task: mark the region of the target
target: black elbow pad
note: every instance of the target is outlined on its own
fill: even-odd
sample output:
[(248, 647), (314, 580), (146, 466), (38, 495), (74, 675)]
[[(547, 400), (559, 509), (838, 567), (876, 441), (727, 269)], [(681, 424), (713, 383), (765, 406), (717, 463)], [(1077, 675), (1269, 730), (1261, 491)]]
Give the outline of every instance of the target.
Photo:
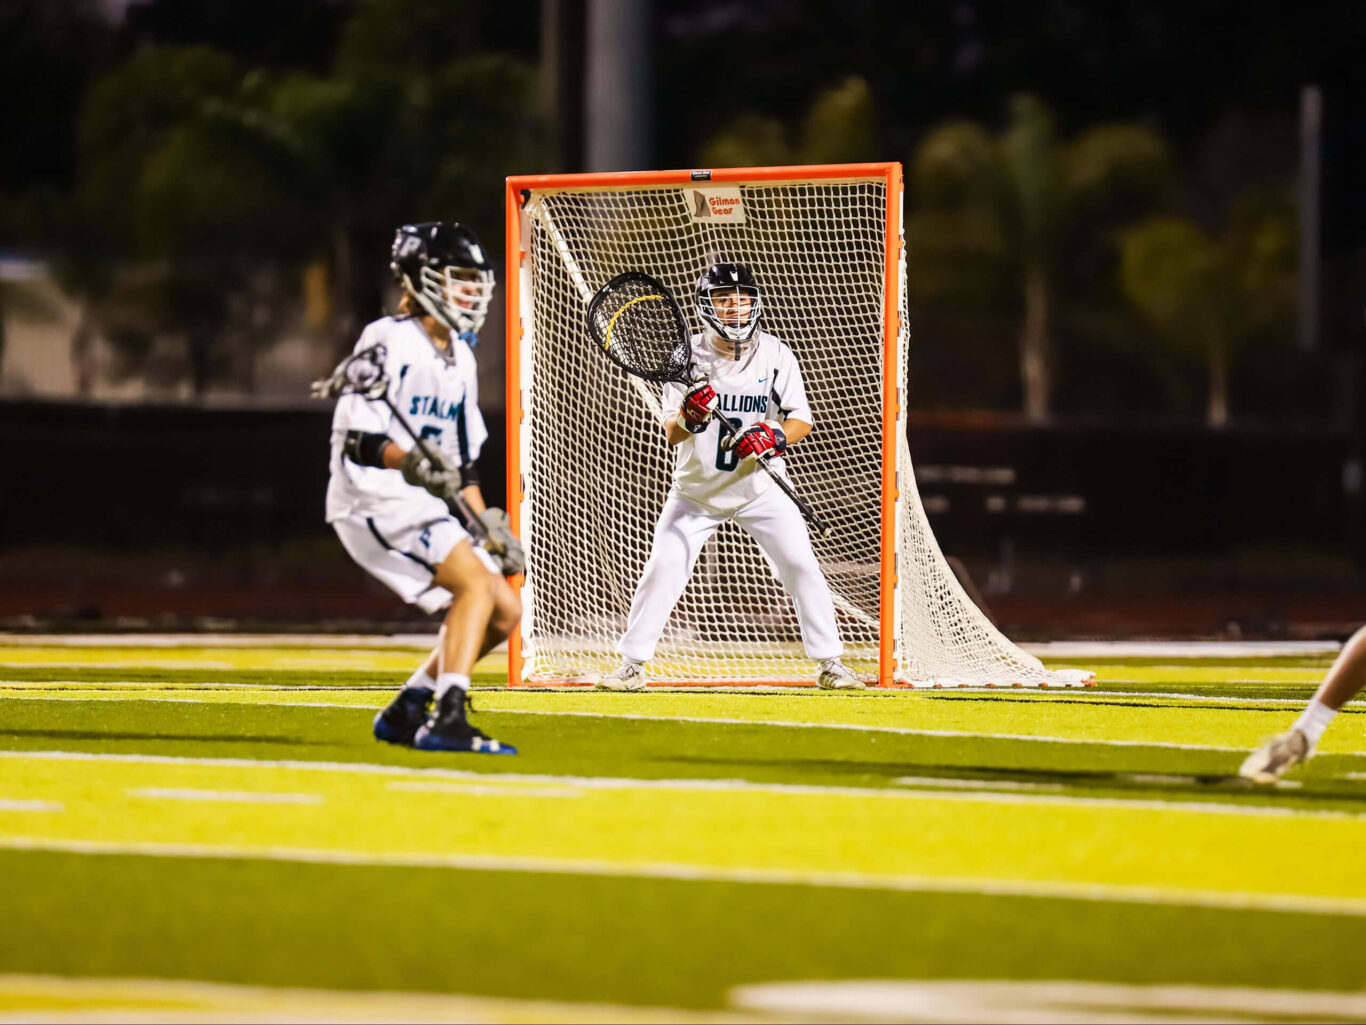
[(383, 453), (390, 441), (388, 435), (356, 431), (347, 431), (342, 450), (344, 456), (359, 465), (384, 468)]
[(477, 465), (472, 462), (461, 464), (460, 470), (461, 478), (461, 487), (478, 486), (480, 482)]

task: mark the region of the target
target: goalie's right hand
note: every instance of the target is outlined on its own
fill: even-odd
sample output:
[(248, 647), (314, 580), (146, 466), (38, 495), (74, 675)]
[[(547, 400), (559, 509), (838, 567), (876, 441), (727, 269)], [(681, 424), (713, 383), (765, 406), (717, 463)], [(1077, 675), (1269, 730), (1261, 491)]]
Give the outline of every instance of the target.
[(693, 434), (701, 433), (715, 412), (719, 401), (719, 397), (710, 383), (704, 380), (693, 384), (684, 395), (680, 409), (680, 415), (686, 428)]
[(415, 444), (403, 457), (401, 471), (405, 481), (411, 485), (423, 488), (433, 495), (444, 500), (452, 497), (460, 491), (462, 484), (462, 476), (459, 468), (447, 463), (439, 451), (433, 449), (432, 454), (436, 461), (429, 460), (420, 447)]

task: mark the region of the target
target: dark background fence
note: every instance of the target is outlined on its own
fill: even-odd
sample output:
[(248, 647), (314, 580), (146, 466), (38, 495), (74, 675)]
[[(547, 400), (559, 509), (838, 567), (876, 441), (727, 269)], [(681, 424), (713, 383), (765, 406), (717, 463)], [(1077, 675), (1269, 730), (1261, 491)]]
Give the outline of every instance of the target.
[[(940, 545), (962, 564), (1001, 625), (1025, 634), (1224, 633), (1273, 636), (1334, 634), (1346, 630), (1364, 602), (1353, 525), (1361, 520), (1350, 436), (1328, 430), (1238, 429), (1076, 423), (1029, 427), (995, 418), (915, 415), (908, 431), (921, 494)], [(89, 626), (177, 626), (260, 621), (283, 625), (329, 621), (341, 627), (421, 620), (352, 565), (322, 520), (331, 411), (325, 407), (268, 410), (190, 406), (124, 406), (15, 402), (0, 405), (0, 431), (20, 467), (0, 494), (0, 622), (39, 628), (77, 619)], [(495, 412), (481, 463), (489, 502), (503, 505), (503, 422)]]

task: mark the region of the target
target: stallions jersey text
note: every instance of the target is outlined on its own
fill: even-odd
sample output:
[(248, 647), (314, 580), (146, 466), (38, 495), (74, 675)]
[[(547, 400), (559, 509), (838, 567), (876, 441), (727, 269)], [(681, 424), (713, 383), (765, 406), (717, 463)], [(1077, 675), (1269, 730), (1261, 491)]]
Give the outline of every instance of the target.
[[(706, 335), (693, 335), (692, 350), (696, 372), (707, 377), (719, 398), (716, 416), (724, 416), (742, 430), (765, 419), (782, 421), (792, 417), (814, 425), (796, 357), (777, 337), (760, 331), (739, 361), (716, 352)], [(722, 429), (714, 420), (699, 434), (689, 436), (676, 446), (672, 491), (706, 509), (723, 514), (733, 513), (777, 485), (753, 461), (742, 463), (734, 452), (721, 447)], [(685, 386), (670, 382), (663, 387), (662, 404), (664, 419), (679, 413)], [(767, 459), (774, 472), (783, 473), (783, 459), (775, 456)]]
[[(478, 407), (477, 374), (474, 356), (466, 342), (452, 336), (450, 361), (437, 351), (416, 318), (385, 318), (367, 325), (355, 348), (356, 353), (382, 343), (387, 353), (385, 369), (389, 382), (389, 397), (419, 435), (436, 446), (456, 466), (475, 462), (488, 433)], [(383, 402), (349, 394), (338, 401), (332, 425), (330, 475), (326, 499), (326, 516), (328, 523), (351, 516), (382, 516), (404, 503), (431, 504), (436, 515), (446, 516), (445, 504), (418, 487), (407, 484), (399, 470), (362, 466), (342, 457), (342, 447), (348, 430), (385, 434), (406, 452), (414, 442)]]

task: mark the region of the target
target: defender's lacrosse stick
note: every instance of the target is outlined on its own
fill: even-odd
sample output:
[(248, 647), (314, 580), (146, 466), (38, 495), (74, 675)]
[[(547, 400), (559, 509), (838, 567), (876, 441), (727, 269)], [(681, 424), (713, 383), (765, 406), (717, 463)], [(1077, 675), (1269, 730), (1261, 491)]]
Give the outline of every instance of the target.
[[(599, 350), (630, 374), (655, 383), (676, 382), (688, 387), (699, 381), (691, 356), (691, 334), (680, 307), (665, 285), (641, 272), (626, 272), (615, 277), (602, 287), (590, 301), (587, 312), (587, 327)], [(830, 528), (794, 490), (789, 482), (776, 472), (763, 457), (758, 460), (759, 465), (793, 501), (812, 530), (820, 537), (829, 536)], [(712, 414), (722, 429), (732, 440), (738, 440), (741, 432), (728, 418)]]
[[(317, 397), (335, 397), (347, 394), (357, 394), (369, 399), (382, 401), (400, 425), (413, 439), (416, 447), (434, 467), (445, 464), (411, 426), (389, 395), (389, 382), (384, 369), (385, 350), (381, 343), (346, 358), (330, 378), (314, 383), (313, 394)], [(457, 491), (454, 495), (444, 498), (448, 508), (461, 523), (476, 545), (492, 551), (488, 529), (474, 512), (464, 497)]]

